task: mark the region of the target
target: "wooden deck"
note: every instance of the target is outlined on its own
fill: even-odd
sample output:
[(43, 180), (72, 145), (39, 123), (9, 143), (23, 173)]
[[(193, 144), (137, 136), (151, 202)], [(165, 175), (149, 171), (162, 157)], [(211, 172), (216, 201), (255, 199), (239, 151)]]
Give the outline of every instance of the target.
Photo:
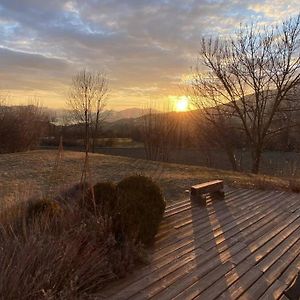
[(208, 201), (206, 207), (202, 207), (196, 203), (192, 203), (189, 199), (168, 206), (151, 256), (151, 263), (137, 270), (122, 280), (116, 282), (103, 293), (103, 298), (112, 299), (254, 299), (286, 299), (282, 294), (283, 290), (290, 285), (300, 268), (300, 195), (276, 191), (263, 191), (227, 188), (225, 200)]

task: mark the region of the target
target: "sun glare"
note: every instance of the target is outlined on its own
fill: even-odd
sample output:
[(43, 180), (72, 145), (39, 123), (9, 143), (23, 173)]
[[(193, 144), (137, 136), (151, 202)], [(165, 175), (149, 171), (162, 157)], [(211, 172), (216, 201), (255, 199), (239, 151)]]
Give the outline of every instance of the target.
[(176, 111), (179, 112), (183, 112), (188, 110), (189, 102), (187, 97), (186, 96), (182, 96), (178, 98), (176, 102)]

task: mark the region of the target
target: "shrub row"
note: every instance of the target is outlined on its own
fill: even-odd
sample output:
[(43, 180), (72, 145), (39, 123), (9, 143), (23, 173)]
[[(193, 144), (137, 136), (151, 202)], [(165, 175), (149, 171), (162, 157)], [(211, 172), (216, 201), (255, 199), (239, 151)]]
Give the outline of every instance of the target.
[(72, 200), (66, 196), (76, 199), (76, 202), (46, 200), (31, 200), (24, 204), (18, 204), (6, 211), (0, 211), (0, 219), (1, 223), (0, 232), (0, 299), (83, 299), (97, 295), (108, 282), (116, 278), (122, 277), (134, 267), (138, 261), (144, 260), (144, 253), (140, 242), (147, 245), (151, 243), (161, 220), (165, 205), (160, 189), (151, 179), (139, 175), (126, 178), (116, 185), (112, 183), (98, 183), (91, 189), (87, 189), (83, 197), (78, 197), (79, 184), (70, 192), (60, 196), (59, 199)]
[(139, 175), (136, 175), (125, 178), (116, 185), (110, 182), (102, 183), (98, 183), (92, 187), (81, 201), (81, 207), (85, 208), (92, 212), (94, 211), (101, 215), (110, 217), (112, 220), (115, 234), (117, 241), (122, 241), (127, 235), (130, 239), (134, 239), (137, 243), (140, 242), (146, 245), (151, 244), (158, 229), (160, 223), (162, 219), (165, 208), (165, 202), (161, 191), (157, 184), (154, 183), (151, 178)]

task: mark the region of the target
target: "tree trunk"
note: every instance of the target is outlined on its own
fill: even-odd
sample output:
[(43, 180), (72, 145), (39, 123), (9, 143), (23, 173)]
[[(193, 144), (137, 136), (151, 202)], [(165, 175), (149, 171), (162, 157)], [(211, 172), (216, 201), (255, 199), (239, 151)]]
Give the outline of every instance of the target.
[(257, 148), (252, 151), (252, 173), (257, 174), (259, 173), (261, 159), (262, 151), (260, 147)]
[(92, 151), (94, 154), (95, 150), (96, 140), (98, 135), (99, 119), (100, 112), (99, 105), (100, 104), (98, 104), (96, 116), (95, 125), (93, 136), (92, 147)]
[(233, 171), (237, 171), (238, 170), (236, 158), (234, 152), (235, 151), (230, 148), (230, 149), (227, 147), (225, 147), (225, 151), (227, 155), (229, 161), (231, 165)]
[(86, 109), (85, 114), (85, 142), (84, 140), (85, 146), (85, 152), (89, 152), (89, 123), (88, 116), (88, 112)]
[(92, 153), (95, 153), (95, 149), (97, 136), (98, 130), (98, 121), (96, 120), (95, 126), (92, 139)]

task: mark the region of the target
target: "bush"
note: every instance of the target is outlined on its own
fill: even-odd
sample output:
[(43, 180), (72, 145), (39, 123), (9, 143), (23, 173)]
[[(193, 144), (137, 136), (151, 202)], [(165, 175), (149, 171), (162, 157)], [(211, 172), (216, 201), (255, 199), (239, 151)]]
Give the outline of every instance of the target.
[[(136, 244), (140, 242), (146, 245), (151, 244), (158, 229), (164, 213), (165, 205), (161, 190), (156, 183), (149, 178), (144, 176), (137, 175), (124, 178), (117, 186), (111, 182), (100, 182), (94, 185), (93, 190), (88, 189), (84, 196), (78, 197), (79, 206), (83, 211), (103, 217), (106, 220), (110, 220), (115, 239), (120, 247), (128, 241), (134, 240)], [(63, 199), (70, 198), (69, 196), (74, 194), (73, 190), (82, 192), (82, 190), (73, 188), (61, 195)]]
[(0, 153), (5, 153), (25, 151), (35, 148), (39, 143), (40, 139), (47, 130), (48, 124), (49, 124), (47, 115), (43, 111), (40, 107), (32, 105), (22, 106), (13, 106), (9, 107), (0, 105)]
[[(110, 281), (123, 276), (133, 268), (139, 256), (140, 251), (138, 246), (128, 239), (120, 246), (115, 240), (111, 222), (107, 222), (104, 218), (96, 216), (80, 209), (78, 205), (61, 206), (62, 212), (55, 220), (55, 226), (50, 225), (46, 231), (44, 222), (34, 222), (26, 234), (26, 238), (22, 238), (24, 228), (20, 226), (16, 227), (13, 223), (13, 215), (22, 219), (25, 215), (34, 219), (49, 215), (55, 216), (59, 205), (55, 202), (51, 202), (47, 200), (36, 200), (23, 207), (10, 207), (9, 210), (15, 210), (14, 214), (8, 219), (5, 213), (0, 214), (0, 245), (0, 299), (89, 299), (102, 290)], [(9, 229), (13, 227), (13, 234)]]
[(53, 218), (61, 216), (62, 210), (60, 206), (57, 202), (46, 199), (40, 199), (38, 200), (34, 200), (28, 201), (27, 207), (26, 210), (26, 220), (27, 224), (29, 224), (36, 221), (53, 219)]
[(82, 200), (83, 192), (83, 191), (88, 189), (88, 188), (87, 184), (80, 183), (76, 183), (76, 184), (71, 185), (65, 189), (62, 189), (54, 199), (60, 203), (71, 204), (75, 205), (73, 204), (81, 203), (80, 201)]
[(116, 186), (111, 182), (99, 182), (93, 186), (94, 201), (91, 189), (89, 189), (85, 197), (81, 198), (80, 202), (80, 206), (86, 209), (91, 212), (95, 212), (95, 208), (97, 213), (103, 216), (107, 216), (112, 217), (116, 214), (117, 199), (117, 195)]
[(141, 242), (146, 245), (152, 244), (155, 235), (158, 231), (159, 225), (162, 219), (165, 208), (165, 203), (160, 188), (149, 178), (144, 176), (136, 175), (134, 176), (130, 176), (124, 179), (117, 185), (118, 195), (118, 210), (120, 214), (121, 222), (124, 232), (131, 237), (135, 238), (137, 242)]

